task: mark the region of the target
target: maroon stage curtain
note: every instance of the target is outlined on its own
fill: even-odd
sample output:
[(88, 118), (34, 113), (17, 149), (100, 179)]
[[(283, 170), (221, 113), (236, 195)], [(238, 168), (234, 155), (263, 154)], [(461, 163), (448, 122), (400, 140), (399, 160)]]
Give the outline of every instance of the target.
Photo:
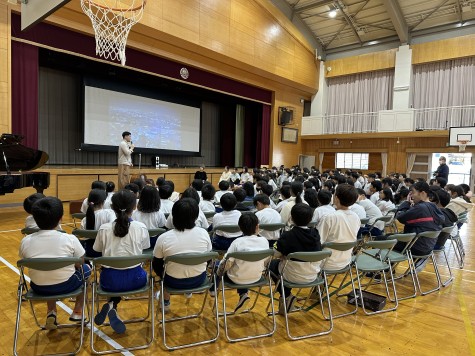
[(261, 141), (260, 158), (260, 165), (269, 165), (270, 145), (270, 134), (271, 112), (271, 106), (262, 104), (262, 117), (261, 134), (261, 138), (260, 143)]
[(12, 41), (12, 134), (24, 135), (23, 145), (31, 148), (38, 149), (38, 88), (39, 80), (38, 47), (27, 44)]
[[(234, 164), (235, 146), (236, 116), (236, 104), (226, 104), (224, 103), (220, 105), (221, 137), (221, 144), (215, 147), (220, 147), (221, 151), (220, 159), (222, 166), (228, 166), (232, 167)], [(216, 138), (218, 140), (220, 139)]]

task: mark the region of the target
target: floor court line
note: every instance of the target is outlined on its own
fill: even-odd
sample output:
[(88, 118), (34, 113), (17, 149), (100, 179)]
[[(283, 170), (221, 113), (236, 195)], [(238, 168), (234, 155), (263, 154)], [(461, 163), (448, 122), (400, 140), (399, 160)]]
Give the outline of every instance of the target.
[(470, 317), (464, 295), (460, 287), (462, 279), (459, 275), (455, 281), (455, 285), (458, 298), (461, 312), (463, 320), (468, 341), (470, 349), (472, 355), (475, 355), (475, 338)]
[[(123, 347), (101, 331), (95, 327), (94, 328), (94, 333), (99, 337), (109, 344), (111, 346), (118, 349), (123, 348)], [(5, 266), (9, 268), (17, 274), (19, 275), (20, 274), (18, 269), (2, 257), (0, 255), (0, 260)], [(73, 310), (70, 308), (62, 302), (57, 302), (57, 305), (67, 313), (70, 314)], [(127, 352), (122, 352), (123, 355), (129, 356), (133, 356), (134, 355), (130, 352), (126, 351)], [(25, 275), (25, 279), (26, 278), (28, 282), (30, 282), (30, 278), (29, 277)], [(90, 323), (85, 326), (89, 329), (90, 329), (91, 325), (91, 323)]]

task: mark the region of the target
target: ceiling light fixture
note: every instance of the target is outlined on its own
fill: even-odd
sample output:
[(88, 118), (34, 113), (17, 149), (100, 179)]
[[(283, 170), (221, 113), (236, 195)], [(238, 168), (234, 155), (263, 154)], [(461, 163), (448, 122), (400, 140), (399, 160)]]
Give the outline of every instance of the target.
[(332, 9), (329, 13), (328, 11), (328, 16), (331, 18), (335, 18), (337, 14), (337, 10), (335, 8), (333, 11)]

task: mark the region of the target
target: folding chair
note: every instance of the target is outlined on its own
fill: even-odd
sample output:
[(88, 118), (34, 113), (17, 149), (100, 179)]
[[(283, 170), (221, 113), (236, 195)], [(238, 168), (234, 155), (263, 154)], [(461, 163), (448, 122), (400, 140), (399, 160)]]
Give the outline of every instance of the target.
[[(94, 327), (90, 327), (90, 343), (91, 349), (94, 354), (105, 354), (129, 351), (148, 348), (154, 339), (154, 314), (153, 310), (154, 306), (153, 299), (154, 280), (152, 274), (151, 260), (153, 256), (145, 254), (144, 255), (117, 257), (99, 257), (92, 260), (93, 277), (92, 286), (92, 305), (91, 309), (93, 313), (96, 311), (95, 304), (99, 302), (99, 298), (121, 297), (144, 293), (148, 293), (148, 308), (146, 317), (135, 318), (122, 321), (126, 324), (131, 323), (139, 323), (145, 321), (150, 317), (150, 335), (145, 344), (121, 348), (117, 348), (101, 351), (96, 350), (94, 342)], [(107, 266), (111, 268), (123, 269), (131, 267), (145, 262), (149, 262), (148, 281), (144, 287), (138, 289), (122, 292), (107, 292), (101, 288), (99, 280), (99, 270), (98, 266)], [(109, 326), (109, 323), (104, 323), (103, 326)]]
[[(436, 291), (440, 290), (441, 285), (442, 283), (433, 251), (428, 254), (424, 255), (414, 255), (409, 251), (413, 263), (412, 264), (414, 270), (416, 282), (419, 291), (421, 295), (426, 295)], [(420, 281), (418, 275), (417, 269), (415, 265), (416, 262), (421, 259), (428, 259), (429, 257), (432, 262), (437, 282), (437, 287), (425, 292), (423, 292), (420, 285)], [(424, 238), (437, 239), (441, 231), (428, 231), (417, 234), (417, 239)]]
[[(356, 294), (355, 297), (362, 307), (365, 314), (370, 315), (382, 313), (396, 310), (398, 306), (398, 302), (394, 279), (391, 267), (391, 262), (389, 258), (389, 255), (397, 242), (394, 238), (393, 240), (379, 241), (369, 241), (364, 244), (360, 254), (356, 256), (354, 264), (356, 270), (359, 289), (359, 298)], [(369, 282), (365, 287), (366, 291), (371, 284), (374, 278), (374, 274), (378, 272), (382, 274), (388, 299), (391, 300), (386, 273), (386, 271), (389, 271), (392, 284), (395, 304), (394, 308), (389, 308), (372, 312), (367, 311), (363, 301), (363, 296), (362, 285), (360, 275), (364, 275), (367, 273), (373, 273), (373, 276)], [(376, 250), (369, 253), (368, 248)]]
[[(395, 239), (399, 242), (407, 243), (404, 248), (401, 252), (392, 250), (389, 252), (388, 257), (391, 262), (392, 266), (393, 273), (395, 274), (396, 268), (401, 262), (407, 261), (408, 265), (408, 269), (407, 270), (410, 274), (412, 279), (413, 287), (413, 294), (403, 297), (397, 297), (398, 301), (399, 301), (411, 298), (415, 298), (417, 293), (416, 288), (416, 284), (413, 269), (409, 267), (413, 263), (410, 254), (409, 256), (409, 251), (412, 246), (417, 240), (416, 233), (407, 233), (405, 234), (398, 234), (390, 235), (388, 239)], [(366, 250), (366, 253), (374, 257), (375, 257), (378, 252), (377, 248), (370, 250)], [(398, 276), (394, 276), (394, 281), (403, 278), (405, 274)], [(390, 301), (395, 301), (394, 300), (389, 297)]]
[[(161, 281), (161, 289), (160, 298), (162, 318), (162, 330), (164, 346), (169, 350), (173, 350), (215, 342), (219, 336), (219, 323), (217, 303), (217, 298), (214, 298), (214, 304), (216, 333), (212, 338), (200, 341), (173, 346), (167, 345), (166, 328), (166, 323), (174, 321), (191, 319), (199, 317), (203, 312), (206, 302), (208, 294), (208, 290), (214, 286), (214, 291), (216, 295), (216, 282), (214, 274), (212, 272), (202, 285), (196, 288), (182, 289), (178, 289), (167, 287), (164, 283), (164, 278), (167, 269), (170, 263), (174, 263), (191, 266), (203, 264), (211, 260), (212, 266), (214, 266), (214, 261), (218, 256), (217, 252), (198, 253), (186, 253), (169, 256), (164, 259), (164, 270)], [(165, 319), (165, 313), (164, 292), (165, 290), (171, 295), (205, 292), (202, 306), (198, 313), (190, 315), (182, 316), (169, 319)]]
[(46, 326), (40, 324), (37, 318), (35, 310), (33, 305), (33, 301), (40, 301), (44, 302), (52, 300), (60, 300), (78, 296), (84, 292), (83, 297), (83, 307), (81, 315), (82, 319), (81, 323), (65, 324), (58, 324), (57, 328), (71, 328), (80, 327), (80, 341), (78, 347), (73, 351), (65, 353), (59, 353), (54, 355), (66, 355), (77, 354), (82, 348), (84, 337), (85, 316), (86, 298), (86, 281), (84, 277), (84, 272), (81, 266), (81, 272), (83, 280), (82, 286), (74, 291), (66, 294), (46, 296), (35, 293), (33, 290), (28, 288), (26, 278), (24, 274), (24, 267), (41, 271), (51, 271), (76, 264), (83, 264), (82, 258), (31, 258), (19, 260), (17, 263), (20, 272), (20, 276), (17, 295), (18, 299), (16, 322), (14, 337), (13, 354), (18, 356), (17, 347), (20, 324), (21, 316), (22, 299), (26, 300), (29, 302), (36, 325), (40, 328), (44, 330)]
[[(155, 228), (151, 229), (148, 229), (149, 238), (159, 236), (167, 231), (165, 228)], [(142, 252), (145, 254), (149, 254), (152, 255), (153, 253), (153, 247), (146, 249)]]
[[(328, 289), (333, 288), (337, 297), (343, 297), (347, 295), (345, 294), (343, 295), (337, 294), (347, 286), (344, 283), (348, 275), (350, 275), (350, 282), (354, 295), (356, 295), (354, 280), (352, 271), (352, 267), (353, 261), (351, 260), (346, 266), (338, 270), (333, 270), (325, 268), (325, 264), (322, 265), (322, 269), (325, 273), (327, 277), (329, 276), (333, 276), (332, 280), (328, 284)], [(346, 251), (354, 249), (358, 242), (354, 241), (355, 242), (347, 242), (343, 243), (329, 242), (323, 244), (322, 248), (325, 249), (340, 251)], [(351, 312), (333, 315), (333, 319), (357, 313), (358, 307), (356, 302), (355, 307)], [(336, 276), (344, 273), (344, 276), (338, 287), (333, 286)], [(328, 294), (327, 297), (330, 298), (333, 294)]]
[[(230, 233), (234, 233), (241, 232), (241, 230), (239, 226), (237, 225), (228, 225), (222, 224), (224, 225), (214, 226), (213, 225), (213, 229), (211, 233), (210, 233), (212, 236), (212, 242), (213, 240), (213, 239), (216, 235), (216, 231), (220, 231)], [(227, 251), (225, 250), (216, 250), (220, 255), (225, 255), (223, 254)]]
[(86, 215), (87, 214), (79, 212), (77, 213), (72, 213), (71, 215), (73, 219), (74, 228), (77, 228), (77, 221), (82, 221), (83, 217), (84, 219)]
[[(261, 231), (266, 231), (271, 232), (278, 231), (282, 231), (283, 228), (284, 230), (285, 224), (283, 223), (274, 223), (270, 224), (259, 224), (259, 227)], [(272, 243), (272, 240), (270, 240), (270, 243)], [(272, 246), (269, 247), (272, 248)]]
[[(263, 286), (269, 286), (270, 292), (270, 299), (273, 300), (273, 291), (269, 268), (269, 263), (267, 263), (260, 280), (254, 283), (246, 284), (237, 284), (230, 281), (226, 281), (224, 274), (221, 278), (222, 298), (223, 308), (224, 326), (226, 338), (230, 342), (235, 342), (259, 338), (273, 335), (276, 330), (276, 323), (275, 312), (273, 303), (271, 303), (272, 310), (271, 315), (273, 319), (273, 328), (269, 332), (261, 334), (253, 335), (237, 338), (232, 338), (229, 336), (228, 325), (228, 312), (226, 312), (226, 307), (225, 288), (234, 289), (244, 289), (259, 288), (256, 294), (256, 297), (252, 305), (249, 309), (244, 311), (244, 313), (248, 313), (254, 308), (256, 304)], [(239, 252), (229, 253), (221, 263), (225, 263), (231, 258), (248, 262), (257, 262), (265, 259), (269, 259), (273, 256), (274, 252), (271, 248), (267, 250)], [(233, 316), (234, 312), (229, 314)]]
[[(92, 230), (74, 229), (71, 233), (79, 239), (79, 240), (85, 244), (84, 246), (86, 250), (86, 254), (85, 258), (89, 260), (97, 257), (101, 255), (100, 254), (96, 252), (98, 254), (89, 256), (87, 254), (87, 249), (90, 248), (85, 246), (87, 246), (85, 242), (85, 241), (90, 240), (95, 240), (97, 236), (98, 230)], [(90, 253), (91, 254), (93, 253), (91, 248)]]
[[(371, 232), (375, 227), (376, 223), (380, 222), (380, 221), (384, 222), (385, 226), (394, 218), (391, 216), (385, 215), (387, 216), (382, 216), (375, 219), (375, 221), (371, 224), (367, 233), (371, 241), (373, 238)], [(384, 229), (382, 230), (383, 234), (384, 234)]]
[[(460, 234), (460, 229), (459, 227), (456, 236), (448, 236), (451, 241), (451, 245), (453, 246), (455, 255), (460, 269), (463, 269), (464, 265), (464, 261), (465, 253), (463, 243)], [(462, 225), (467, 222), (467, 218), (465, 216), (464, 218), (460, 218), (457, 222), (457, 226)]]
[(397, 234), (398, 232), (398, 228), (397, 226), (395, 217), (398, 210), (399, 209), (396, 208), (389, 210), (386, 216), (391, 216), (391, 220), (385, 224), (385, 228), (391, 228), (393, 234)]
[[(25, 236), (35, 233), (40, 231), (40, 229), (38, 228), (22, 228), (20, 232)], [(66, 231), (62, 230), (58, 230), (59, 232), (66, 233)]]
[[(325, 295), (329, 295), (328, 290), (328, 286), (325, 271), (321, 271), (319, 274), (314, 276), (315, 279), (311, 282), (307, 283), (294, 283), (287, 281), (283, 278), (284, 273), (289, 261), (306, 262), (320, 262), (332, 255), (330, 250), (324, 250), (326, 251), (306, 252), (297, 252), (288, 254), (281, 273), (280, 278), (281, 297), (285, 300), (285, 296), (284, 287), (301, 289), (306, 288), (310, 288), (313, 290), (316, 286), (319, 296), (319, 300), (323, 317), (325, 318), (323, 306), (323, 301), (321, 291), (321, 286), (324, 286)], [(287, 335), (291, 340), (297, 340), (329, 334), (333, 329), (333, 317), (331, 309), (330, 298), (327, 298), (327, 302), (329, 313), (329, 328), (320, 332), (298, 336), (293, 336), (290, 331), (288, 314), (293, 311), (288, 311), (285, 301), (282, 303), (284, 312)], [(304, 311), (303, 307), (295, 310), (296, 311)], [(305, 305), (310, 295), (310, 292), (304, 303)], [(272, 299), (270, 303), (274, 303)]]
[(215, 211), (206, 211), (208, 212), (204, 212), (205, 217), (208, 219), (208, 218), (212, 218), (216, 213)]
[[(444, 246), (447, 240), (450, 239), (450, 236), (453, 230), (455, 225), (447, 227), (446, 227), (442, 229), (438, 237), (437, 244), (435, 245), (440, 247), (438, 249), (434, 248), (433, 252), (434, 254), (438, 254), (442, 253), (444, 257), (448, 270), (449, 274), (449, 278), (446, 281), (442, 282), (442, 286), (445, 287), (450, 283), (452, 282), (454, 278), (452, 272)], [(456, 254), (455, 250), (454, 253)]]

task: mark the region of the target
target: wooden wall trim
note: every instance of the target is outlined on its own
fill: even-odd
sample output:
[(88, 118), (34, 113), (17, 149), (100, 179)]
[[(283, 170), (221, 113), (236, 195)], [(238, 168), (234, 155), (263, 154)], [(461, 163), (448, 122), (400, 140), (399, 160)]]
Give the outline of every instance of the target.
[(426, 63), (460, 58), (472, 56), (475, 56), (475, 35), (468, 35), (447, 39), (437, 41), (411, 45), (412, 53), (412, 64), (416, 65)]
[(345, 149), (339, 148), (319, 148), (317, 152), (317, 154), (320, 152), (325, 153), (329, 152), (330, 153), (378, 153), (384, 153), (388, 152), (388, 149), (372, 148), (343, 148)]

